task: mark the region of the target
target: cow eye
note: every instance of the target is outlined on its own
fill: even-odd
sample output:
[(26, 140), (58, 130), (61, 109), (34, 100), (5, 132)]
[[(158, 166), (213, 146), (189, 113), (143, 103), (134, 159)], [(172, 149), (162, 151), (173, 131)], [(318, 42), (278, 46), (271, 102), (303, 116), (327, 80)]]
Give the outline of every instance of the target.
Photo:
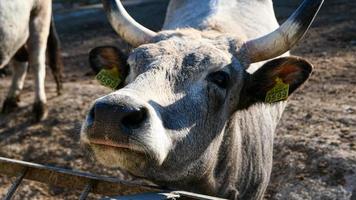
[(230, 78), (229, 74), (224, 71), (218, 71), (213, 73), (212, 73), (208, 75), (207, 80), (214, 83), (215, 84), (221, 88), (225, 89), (227, 88), (229, 84)]

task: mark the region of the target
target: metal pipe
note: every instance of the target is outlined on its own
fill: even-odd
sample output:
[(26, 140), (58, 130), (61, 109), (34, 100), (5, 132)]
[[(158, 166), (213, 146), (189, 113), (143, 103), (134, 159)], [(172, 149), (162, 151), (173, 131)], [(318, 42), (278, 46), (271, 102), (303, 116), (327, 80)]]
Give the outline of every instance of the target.
[(89, 181), (89, 182), (85, 187), (81, 194), (79, 199), (81, 200), (85, 200), (88, 196), (90, 192), (93, 188), (94, 184), (94, 181)]
[(25, 177), (28, 170), (28, 168), (25, 168), (17, 177), (14, 182), (9, 189), (8, 192), (5, 197), (4, 200), (11, 200), (11, 199), (24, 178)]

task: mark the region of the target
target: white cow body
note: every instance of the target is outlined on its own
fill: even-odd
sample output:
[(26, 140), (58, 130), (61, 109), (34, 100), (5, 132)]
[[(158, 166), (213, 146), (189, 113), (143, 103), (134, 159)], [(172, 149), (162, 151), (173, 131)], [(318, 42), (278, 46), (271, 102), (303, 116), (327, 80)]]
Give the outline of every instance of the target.
[[(51, 30), (52, 0), (0, 0), (0, 70), (12, 60), (12, 65), (14, 65), (14, 74), (12, 83), (6, 100), (3, 107), (3, 112), (10, 112), (18, 106), (19, 96), (23, 86), (28, 66), (34, 70), (35, 76), (35, 105), (34, 103), (35, 120), (38, 121), (45, 118), (47, 114), (47, 110), (45, 105), (47, 100), (44, 85), (45, 78), (46, 52), (47, 44), (56, 46), (48, 54), (52, 59), (51, 61), (56, 62), (58, 61), (56, 57), (58, 45), (57, 37), (49, 34), (54, 33), (54, 29)], [(54, 73), (59, 89), (61, 84), (58, 76)], [(49, 41), (48, 38), (50, 37), (55, 40)], [(52, 70), (58, 66), (51, 68)]]
[[(11, 59), (20, 48), (26, 43), (29, 36), (29, 26), (28, 26), (30, 19), (30, 13), (32, 9), (33, 4), (33, 0), (25, 1), (25, 2), (17, 0), (11, 1), (13, 0), (4, 0), (0, 2), (0, 22), (1, 26), (0, 31), (0, 39), (1, 43), (0, 48), (0, 68), (3, 68)], [(23, 12), (23, 10), (27, 10), (29, 12)]]
[[(233, 34), (242, 39), (245, 40), (255, 39), (273, 31), (279, 27), (274, 11), (272, 0), (261, 0), (257, 1), (251, 0), (197, 0), (193, 1), (185, 0), (171, 0), (168, 8), (163, 30), (170, 30), (181, 29), (190, 27), (200, 30), (216, 30), (223, 33)], [(257, 70), (265, 61), (257, 63), (253, 63), (248, 70), (251, 73)], [(289, 52), (287, 52), (281, 56), (288, 56)]]
[(193, 1), (185, 0), (172, 0), (169, 5), (164, 25), (162, 30), (170, 30), (186, 28), (188, 27), (200, 30), (217, 30), (223, 33), (235, 34), (241, 37), (245, 36), (248, 39), (253, 39), (269, 33), (274, 30), (279, 26), (275, 17), (272, 2), (271, 0), (254, 1), (248, 0), (197, 0)]

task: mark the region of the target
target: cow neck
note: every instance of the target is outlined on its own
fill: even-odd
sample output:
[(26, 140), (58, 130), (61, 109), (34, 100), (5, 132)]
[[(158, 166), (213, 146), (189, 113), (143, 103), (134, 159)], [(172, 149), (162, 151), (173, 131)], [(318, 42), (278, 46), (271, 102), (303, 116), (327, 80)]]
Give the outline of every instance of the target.
[[(216, 190), (220, 192), (221, 196), (233, 198), (237, 195), (242, 199), (260, 199), (267, 187), (272, 167), (273, 143), (275, 129), (280, 119), (286, 104), (285, 102), (281, 102), (274, 105), (268, 105), (260, 104), (250, 107), (248, 110), (238, 111), (233, 115), (227, 124), (221, 146), (220, 147), (218, 162), (214, 170), (214, 179), (217, 186)], [(231, 164), (226, 165), (227, 162)]]

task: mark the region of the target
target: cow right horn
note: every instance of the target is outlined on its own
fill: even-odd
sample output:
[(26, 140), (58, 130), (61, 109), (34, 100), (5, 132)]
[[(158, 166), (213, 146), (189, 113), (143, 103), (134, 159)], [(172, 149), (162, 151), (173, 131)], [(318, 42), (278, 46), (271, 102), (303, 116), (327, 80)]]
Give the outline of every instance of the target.
[(126, 41), (130, 44), (136, 47), (142, 44), (146, 43), (152, 39), (157, 33), (148, 29), (141, 25), (137, 22), (127, 13), (120, 0), (102, 0), (103, 5), (110, 23), (116, 32)]
[(280, 27), (273, 32), (259, 38), (248, 41), (243, 45), (241, 49), (243, 53), (247, 54), (248, 57), (251, 63), (259, 62), (260, 61), (267, 60), (279, 56), (288, 51), (301, 39), (309, 28), (320, 8), (324, 0), (304, 0), (301, 6), (289, 17), (287, 21), (283, 23)]

